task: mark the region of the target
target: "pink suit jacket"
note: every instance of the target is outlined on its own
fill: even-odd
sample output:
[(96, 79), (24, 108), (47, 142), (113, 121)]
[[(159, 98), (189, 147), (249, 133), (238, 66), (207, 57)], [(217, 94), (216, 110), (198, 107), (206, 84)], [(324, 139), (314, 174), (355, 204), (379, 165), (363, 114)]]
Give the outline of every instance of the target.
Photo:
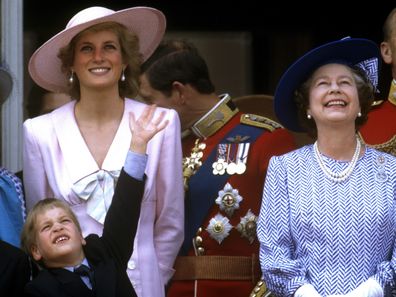
[[(125, 109), (120, 125), (101, 168), (98, 167), (86, 145), (77, 125), (74, 115), (75, 100), (48, 114), (24, 121), (24, 133), (23, 172), (27, 206), (28, 210), (39, 200), (49, 196), (63, 199), (71, 205), (78, 218), (85, 236), (90, 233), (102, 234), (103, 225), (87, 214), (87, 202), (79, 198), (71, 188), (76, 182), (102, 169), (108, 172), (118, 172), (122, 167), (130, 145), (131, 135), (129, 127), (129, 112), (134, 111), (136, 119), (141, 113), (145, 104), (129, 99), (125, 99)], [(148, 160), (146, 170), (147, 178), (135, 243), (134, 252), (128, 264), (128, 275), (139, 297), (164, 297), (164, 287), (174, 273), (173, 264), (183, 240), (184, 232), (184, 196), (182, 170), (182, 155), (180, 139), (180, 122), (177, 114), (174, 110), (166, 109), (166, 117), (169, 121), (169, 125), (148, 143)]]

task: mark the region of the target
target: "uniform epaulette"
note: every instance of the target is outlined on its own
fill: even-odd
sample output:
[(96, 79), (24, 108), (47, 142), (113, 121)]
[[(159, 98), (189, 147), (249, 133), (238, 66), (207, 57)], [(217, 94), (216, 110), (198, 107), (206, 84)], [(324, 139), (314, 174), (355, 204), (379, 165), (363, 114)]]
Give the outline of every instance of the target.
[(241, 123), (244, 124), (262, 128), (264, 128), (272, 132), (276, 129), (281, 128), (283, 128), (283, 126), (277, 122), (271, 119), (266, 117), (253, 114), (242, 114), (240, 120)]
[(375, 107), (380, 105), (385, 101), (383, 100), (375, 100), (371, 105), (371, 107)]

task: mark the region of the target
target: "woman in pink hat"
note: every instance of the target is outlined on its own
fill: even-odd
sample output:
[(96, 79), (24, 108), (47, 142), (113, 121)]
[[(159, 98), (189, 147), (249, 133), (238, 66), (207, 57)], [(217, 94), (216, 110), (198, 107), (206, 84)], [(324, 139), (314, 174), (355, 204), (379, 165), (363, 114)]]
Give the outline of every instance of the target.
[[(29, 63), (29, 73), (37, 84), (51, 92), (68, 92), (75, 100), (45, 115), (26, 120), (24, 124), (24, 181), (28, 210), (43, 197), (56, 197), (69, 203), (80, 222), (84, 236), (90, 233), (101, 234), (105, 217), (110, 204), (116, 182), (128, 151), (131, 135), (127, 117), (132, 110), (138, 118), (146, 105), (134, 99), (138, 90), (138, 79), (141, 63), (150, 56), (162, 38), (165, 28), (165, 17), (159, 10), (146, 7), (137, 7), (116, 11), (101, 7), (91, 7), (77, 13), (69, 22), (65, 29), (43, 44), (32, 56)], [(156, 113), (165, 110), (169, 124), (150, 141), (147, 151), (147, 166), (145, 171), (147, 178), (133, 254), (128, 264), (128, 275), (138, 296), (160, 297), (165, 295), (164, 288), (173, 273), (173, 263), (183, 240), (184, 203), (183, 199), (182, 160), (180, 138), (180, 124), (176, 111), (159, 108)]]

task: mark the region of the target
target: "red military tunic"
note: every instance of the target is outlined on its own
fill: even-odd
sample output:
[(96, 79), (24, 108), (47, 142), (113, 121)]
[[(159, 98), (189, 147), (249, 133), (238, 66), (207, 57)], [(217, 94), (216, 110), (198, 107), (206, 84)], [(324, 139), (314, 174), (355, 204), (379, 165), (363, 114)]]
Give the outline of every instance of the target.
[[(258, 257), (259, 251), (259, 244), (255, 232), (255, 224), (259, 211), (262, 198), (263, 185), (270, 156), (283, 154), (296, 148), (293, 136), (277, 123), (267, 118), (243, 114), (236, 110), (229, 119), (225, 118), (215, 133), (206, 138), (200, 138), (201, 149), (195, 150), (195, 155), (204, 164), (212, 150), (221, 152), (219, 144), (233, 142), (237, 146), (249, 141), (249, 135), (243, 135), (227, 138), (227, 134), (243, 122), (248, 126), (258, 126), (254, 129), (260, 129), (254, 141), (249, 145), (246, 163), (246, 170), (241, 174), (227, 175), (227, 171), (221, 173), (221, 167), (209, 166), (205, 172), (199, 172), (208, 178), (201, 186), (205, 188), (216, 187), (215, 195), (198, 197), (201, 199), (210, 199), (211, 205), (208, 212), (202, 214), (203, 220), (190, 238), (185, 238), (187, 243), (192, 242), (186, 253), (185, 257), (178, 257), (175, 265), (176, 273), (169, 286), (167, 297), (215, 297), (222, 296), (245, 297), (249, 296), (261, 277)], [(186, 161), (192, 157), (191, 153), (194, 147), (200, 147), (196, 143), (197, 137), (192, 133), (183, 139), (183, 153)], [(221, 184), (214, 184), (215, 176), (226, 175), (226, 180)], [(223, 208), (233, 196), (236, 203), (228, 203), (233, 207)], [(216, 153), (215, 161), (219, 161), (221, 153)], [(186, 205), (190, 204), (188, 195), (186, 195)], [(203, 150), (202, 142), (206, 145)], [(253, 225), (253, 234), (250, 232)], [(211, 113), (217, 113), (213, 109)]]
[(388, 100), (382, 102), (374, 107), (368, 114), (368, 121), (361, 128), (359, 134), (360, 138), (368, 145), (396, 156), (396, 82), (394, 79), (391, 84)]

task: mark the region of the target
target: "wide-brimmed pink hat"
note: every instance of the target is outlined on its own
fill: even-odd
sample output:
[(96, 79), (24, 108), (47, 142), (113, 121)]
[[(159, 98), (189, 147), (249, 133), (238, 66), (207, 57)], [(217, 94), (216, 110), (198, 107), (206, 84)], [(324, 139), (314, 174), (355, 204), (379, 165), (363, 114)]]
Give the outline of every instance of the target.
[(164, 34), (166, 26), (166, 19), (162, 12), (156, 9), (149, 7), (135, 7), (117, 11), (102, 7), (95, 6), (83, 10), (74, 15), (68, 23), (65, 29), (57, 34), (46, 42), (34, 52), (29, 62), (28, 69), (33, 80), (42, 87), (50, 91), (57, 92), (68, 92), (68, 86), (66, 74), (61, 71), (61, 61), (57, 56), (60, 48), (65, 46), (80, 32), (96, 24), (111, 21), (119, 23), (125, 26), (136, 34), (139, 39), (140, 51), (145, 61), (148, 58), (159, 44)]

